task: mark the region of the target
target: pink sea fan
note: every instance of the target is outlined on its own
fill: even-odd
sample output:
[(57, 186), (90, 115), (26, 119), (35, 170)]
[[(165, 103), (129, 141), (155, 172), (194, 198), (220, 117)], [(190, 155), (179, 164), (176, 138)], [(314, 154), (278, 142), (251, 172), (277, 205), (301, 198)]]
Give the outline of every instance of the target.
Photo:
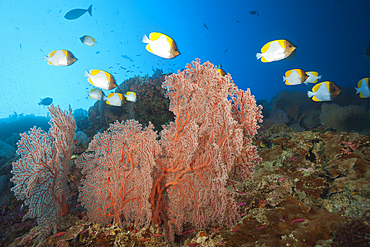
[(51, 119), (51, 127), (47, 133), (39, 128), (34, 127), (27, 133), (20, 134), (21, 138), (17, 144), (18, 146), (17, 154), (20, 154), (20, 159), (13, 163), (13, 168), (11, 172), (15, 176), (10, 180), (16, 185), (11, 189), (18, 199), (24, 200), (25, 204), (29, 206), (29, 211), (22, 219), (38, 217), (37, 221), (40, 228), (40, 239), (44, 237), (49, 233), (52, 228), (56, 234), (61, 217), (69, 212), (69, 207), (67, 203), (65, 194), (67, 174), (69, 170), (72, 151), (72, 147), (75, 129), (75, 121), (70, 107), (68, 113), (63, 111), (58, 107), (51, 105), (49, 108)]

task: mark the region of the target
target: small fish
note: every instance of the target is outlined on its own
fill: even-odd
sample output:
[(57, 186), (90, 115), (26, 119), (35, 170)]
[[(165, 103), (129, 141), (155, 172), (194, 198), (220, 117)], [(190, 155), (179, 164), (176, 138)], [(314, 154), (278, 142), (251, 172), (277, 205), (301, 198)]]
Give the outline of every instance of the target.
[(71, 10), (65, 14), (64, 18), (68, 20), (74, 20), (80, 17), (87, 12), (92, 16), (92, 5), (90, 5), (88, 9), (75, 9)]
[(155, 234), (152, 236), (157, 237), (163, 237), (163, 235), (161, 234)]
[(289, 159), (295, 162), (299, 160), (298, 159), (294, 159), (294, 158), (288, 156)]
[(83, 43), (89, 46), (94, 46), (96, 43), (95, 39), (92, 37), (88, 35), (85, 35), (79, 38), (81, 41)]
[(127, 91), (129, 92), (125, 92), (127, 93), (124, 95), (127, 101), (134, 102), (136, 102), (136, 93), (131, 91)]
[(220, 75), (222, 77), (226, 75), (225, 71), (223, 70), (221, 65), (219, 65), (217, 71)]
[(146, 51), (147, 50), (152, 53), (163, 58), (171, 59), (179, 55), (180, 55), (178, 49), (174, 40), (168, 36), (164, 34), (156, 32), (152, 32), (151, 34), (150, 32), (149, 39), (145, 34), (142, 40), (143, 43), (147, 43), (146, 47)]
[(219, 228), (215, 229), (214, 233), (216, 233), (223, 227), (217, 227)]
[(245, 203), (238, 203), (235, 205), (241, 206), (247, 204)]
[(315, 101), (330, 101), (334, 99), (339, 95), (341, 91), (333, 82), (329, 81), (325, 81), (317, 84), (312, 88), (312, 92), (310, 91), (307, 92), (308, 97), (313, 99)]
[(189, 230), (182, 233), (182, 235), (187, 235), (193, 232), (194, 230), (195, 232), (195, 228), (190, 230)]
[(238, 231), (240, 228), (241, 230), (241, 226), (240, 226), (236, 228), (231, 231), (232, 232)]
[(129, 57), (130, 56), (125, 55), (121, 55), (122, 58), (130, 60), (130, 62), (131, 62), (135, 61)]
[(288, 70), (283, 77), (283, 81), (284, 81), (286, 85), (298, 85), (303, 83), (307, 80), (309, 76), (306, 74), (304, 70), (300, 69), (290, 69), (292, 70)]
[(76, 62), (77, 60), (71, 52), (67, 50), (56, 50), (49, 53), (48, 58), (46, 55), (43, 59), (48, 61), (48, 64), (55, 66), (69, 66)]
[(139, 239), (139, 241), (145, 242), (146, 241), (150, 241), (150, 239)]
[(257, 10), (252, 11), (248, 12), (252, 15), (256, 15), (259, 16), (259, 14)]
[(63, 235), (67, 233), (68, 232), (60, 232), (56, 234), (55, 233), (54, 237), (58, 237)]
[(246, 192), (238, 191), (234, 191), (237, 193), (242, 194), (246, 194)]
[(229, 50), (227, 49), (223, 52), (225, 53)]
[(291, 220), (290, 224), (297, 223), (305, 221), (305, 219), (296, 219), (292, 221)]
[(87, 81), (96, 87), (107, 90), (110, 90), (116, 87), (117, 87), (117, 85), (113, 76), (109, 73), (105, 71), (96, 69), (92, 69), (94, 70), (90, 70), (90, 72), (86, 71), (85, 72), (84, 76), (88, 77)]
[(356, 94), (359, 94), (360, 98), (369, 98), (370, 96), (370, 81), (369, 83), (370, 78), (362, 78), (358, 83), (358, 88), (355, 87), (356, 91)]
[(206, 24), (204, 23), (203, 22), (204, 27), (208, 30), (209, 30)]
[(200, 243), (188, 243), (188, 246), (196, 246), (200, 245)]
[(242, 217), (248, 215), (245, 213), (241, 213), (240, 217), (241, 215)]
[(255, 231), (257, 231), (261, 230), (267, 226), (265, 225), (262, 226), (255, 229)]
[(89, 97), (90, 98), (96, 100), (102, 100), (104, 96), (104, 92), (102, 90), (95, 88), (97, 89), (90, 89), (92, 90), (88, 93)]
[(22, 51), (22, 46), (20, 42), (20, 48)]
[(308, 83), (317, 83), (317, 81), (321, 79), (322, 76), (318, 74), (319, 73), (314, 71), (310, 71), (305, 73), (309, 76), (308, 77), (304, 82), (307, 86)]
[(290, 41), (283, 39), (279, 40), (276, 40), (269, 42), (262, 47), (261, 49), (261, 53), (257, 53), (256, 56), (257, 59), (261, 59), (261, 61), (265, 63), (267, 62), (278, 61), (284, 59), (288, 57), (295, 51), (297, 47), (293, 45)]
[(284, 181), (288, 178), (279, 178), (278, 181)]
[(47, 97), (43, 99), (40, 99), (40, 103), (39, 101), (38, 105), (42, 105), (47, 106), (51, 104), (52, 104), (53, 100), (52, 98), (48, 97)]
[(110, 93), (106, 98), (104, 95), (103, 100), (106, 100), (106, 103), (110, 105), (117, 106), (122, 106), (124, 102), (123, 99), (123, 95), (119, 93)]

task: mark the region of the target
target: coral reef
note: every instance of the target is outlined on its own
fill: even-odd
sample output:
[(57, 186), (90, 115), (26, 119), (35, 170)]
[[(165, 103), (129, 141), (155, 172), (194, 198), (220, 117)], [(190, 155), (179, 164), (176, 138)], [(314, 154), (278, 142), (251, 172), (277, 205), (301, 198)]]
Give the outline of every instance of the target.
[(321, 108), (320, 123), (326, 128), (330, 128), (334, 129), (338, 131), (344, 131), (348, 132), (353, 131), (360, 131), (367, 127), (370, 120), (370, 114), (364, 106), (352, 105), (344, 106), (340, 106), (336, 104), (324, 103)]

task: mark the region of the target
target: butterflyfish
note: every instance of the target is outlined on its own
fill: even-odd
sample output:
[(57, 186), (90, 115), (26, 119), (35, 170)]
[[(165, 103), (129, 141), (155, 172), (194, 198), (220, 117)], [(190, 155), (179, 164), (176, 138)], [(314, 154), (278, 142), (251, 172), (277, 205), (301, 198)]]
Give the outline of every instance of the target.
[(48, 61), (48, 64), (56, 66), (68, 66), (72, 64), (77, 60), (71, 52), (67, 50), (56, 50), (49, 53), (48, 57), (45, 56), (44, 59)]
[(278, 61), (284, 59), (288, 57), (296, 50), (296, 46), (295, 46), (290, 42), (288, 40), (282, 39), (280, 40), (276, 40), (269, 42), (262, 47), (261, 49), (261, 53), (257, 53), (256, 56), (257, 59), (261, 59), (262, 62), (267, 62)]
[(362, 78), (358, 83), (358, 88), (355, 87), (356, 91), (357, 92), (355, 93), (360, 95), (360, 98), (369, 98), (370, 96), (370, 91), (369, 87), (370, 83), (369, 82), (370, 78)]
[(116, 87), (117, 85), (113, 76), (109, 73), (105, 71), (96, 69), (92, 69), (94, 70), (90, 70), (90, 72), (86, 71), (85, 72), (84, 76), (88, 77), (88, 82), (92, 84), (94, 86), (102, 89), (109, 90), (110, 90)]
[(136, 93), (131, 91), (127, 91), (129, 92), (125, 92), (127, 93), (124, 95), (127, 101), (134, 102), (136, 102)]
[(90, 5), (88, 9), (74, 9), (69, 11), (65, 14), (64, 18), (68, 20), (74, 20), (80, 17), (86, 13), (87, 11), (92, 17), (92, 5)]
[(312, 93), (311, 91), (308, 91), (308, 97), (313, 99), (315, 101), (330, 101), (334, 99), (338, 96), (341, 91), (333, 82), (329, 81), (325, 81), (315, 85), (312, 89)]
[(151, 34), (150, 32), (149, 39), (145, 34), (141, 41), (148, 44), (146, 46), (146, 50), (147, 50), (152, 53), (163, 58), (171, 59), (179, 55), (180, 54), (174, 40), (168, 36), (164, 34), (156, 32), (152, 32)]
[(309, 76), (306, 74), (304, 70), (300, 69), (293, 69), (288, 71), (287, 71), (283, 77), (283, 81), (284, 81), (286, 85), (298, 85), (306, 81), (306, 80)]
[(122, 94), (120, 93), (111, 93), (106, 97), (104, 97), (104, 100), (106, 100), (106, 103), (110, 105), (117, 106), (122, 106), (124, 101), (123, 101), (124, 99)]
[(318, 74), (320, 73), (314, 71), (310, 71), (305, 73), (309, 76), (308, 77), (304, 83), (306, 84), (311, 83), (317, 83), (318, 81), (319, 80), (320, 80), (322, 76)]
[(51, 104), (52, 104), (53, 100), (53, 99), (49, 97), (45, 97), (47, 98), (40, 99), (40, 103), (39, 101), (38, 105), (42, 105), (47, 106)]
[(88, 35), (83, 35), (85, 36), (80, 37), (81, 42), (89, 46), (94, 46), (96, 42), (94, 38)]
[(90, 89), (92, 90), (88, 93), (89, 97), (90, 98), (96, 100), (102, 100), (104, 96), (104, 92), (101, 90), (96, 88), (94, 89)]
[(223, 70), (221, 65), (219, 65), (217, 71), (217, 73), (219, 73), (221, 77), (225, 76), (226, 74), (224, 70)]

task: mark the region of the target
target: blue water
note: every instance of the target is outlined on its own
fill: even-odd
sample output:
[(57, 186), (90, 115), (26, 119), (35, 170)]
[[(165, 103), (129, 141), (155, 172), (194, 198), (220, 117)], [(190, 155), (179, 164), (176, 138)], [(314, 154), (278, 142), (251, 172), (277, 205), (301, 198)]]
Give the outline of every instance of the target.
[[(254, 1), (241, 0), (227, 1), (169, 1), (165, 0), (159, 1), (20, 1), (0, 0), (0, 55), (0, 83), (1, 89), (0, 118), (4, 118), (13, 113), (43, 115), (47, 115), (47, 107), (37, 105), (41, 98), (52, 97), (55, 105), (59, 105), (63, 109), (67, 109), (69, 104), (73, 109), (82, 108), (87, 109), (96, 102), (87, 98), (87, 93), (92, 87), (84, 76), (84, 70), (99, 69), (111, 72), (119, 83), (135, 75), (141, 76), (152, 73), (155, 68), (163, 69), (164, 73), (177, 71), (198, 57), (203, 62), (208, 60), (216, 65), (222, 64), (224, 70), (231, 74), (237, 86), (243, 89), (250, 88), (257, 99), (270, 99), (283, 89), (309, 91), (313, 85), (286, 86), (283, 82), (282, 77), (286, 71), (295, 68), (318, 71), (322, 76), (322, 81), (331, 80), (339, 86), (356, 86), (358, 81), (362, 78), (370, 76), (370, 62), (363, 57), (363, 50), (370, 41), (370, 19), (368, 15), (370, 8), (370, 1), (356, 1), (356, 5), (348, 1), (337, 0), (283, 1), (264, 0)], [(154, 31), (161, 32), (170, 36), (175, 40), (181, 55), (173, 59), (164, 59), (145, 51), (145, 44), (141, 42), (143, 35)], [(297, 46), (296, 56), (292, 60), (264, 63), (256, 59), (256, 54), (265, 43), (278, 39), (287, 39)], [(48, 65), (42, 58), (57, 49), (66, 49), (72, 52), (79, 60), (69, 67), (57, 67)], [(86, 9), (92, 4), (92, 17), (87, 13), (75, 20), (65, 20), (64, 15), (69, 11), (76, 8)], [(84, 35), (91, 35), (98, 43), (93, 47), (82, 44), (79, 38)], [(127, 74), (120, 66), (134, 71)], [(254, 10), (258, 11), (260, 16), (249, 14)]]

